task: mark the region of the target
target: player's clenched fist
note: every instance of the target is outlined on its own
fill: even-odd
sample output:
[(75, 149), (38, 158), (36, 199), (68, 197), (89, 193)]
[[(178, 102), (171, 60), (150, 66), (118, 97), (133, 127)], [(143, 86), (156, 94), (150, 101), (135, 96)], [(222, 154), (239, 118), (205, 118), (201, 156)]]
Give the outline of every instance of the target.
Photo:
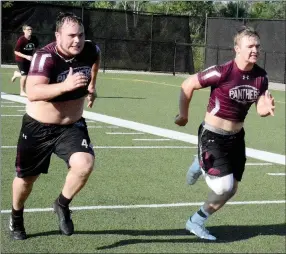
[(178, 114), (177, 116), (176, 114), (175, 120), (175, 124), (179, 125), (180, 126), (185, 126), (188, 122), (188, 118), (181, 116)]
[(64, 88), (66, 92), (71, 91), (72, 91), (79, 88), (87, 85), (88, 79), (85, 74), (81, 73), (82, 72), (73, 73), (73, 69), (74, 68), (70, 67), (68, 75), (64, 82)]

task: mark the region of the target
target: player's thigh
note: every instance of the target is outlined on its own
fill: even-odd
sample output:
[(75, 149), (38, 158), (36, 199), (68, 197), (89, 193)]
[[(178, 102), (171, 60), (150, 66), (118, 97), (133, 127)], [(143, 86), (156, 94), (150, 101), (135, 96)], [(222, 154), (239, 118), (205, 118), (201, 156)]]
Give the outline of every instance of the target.
[[(85, 121), (83, 118), (82, 118), (71, 126), (70, 128), (67, 128), (56, 144), (55, 151), (54, 151), (56, 155), (65, 161), (68, 167), (74, 166), (76, 163), (76, 167), (80, 163), (84, 164), (84, 167), (93, 166), (94, 158), (95, 154), (94, 153), (93, 146), (90, 139)], [(74, 158), (80, 158), (78, 160)], [(70, 164), (73, 163), (73, 165)]]
[(18, 61), (17, 64), (18, 68), (20, 72), (21, 76), (27, 76), (27, 75), (29, 71), (30, 64), (26, 61)]
[(49, 134), (47, 131), (45, 126), (25, 114), (23, 117), (22, 125), (18, 139), (16, 159), (15, 162), (16, 172), (18, 177), (36, 176), (42, 173), (47, 173), (50, 162), (50, 159), (53, 149), (52, 143), (50, 141)]
[(244, 136), (244, 130), (242, 130), (237, 137), (237, 139), (234, 146), (233, 147), (231, 156), (232, 158), (232, 165), (234, 176), (234, 177), (237, 181), (241, 181), (245, 169), (246, 157), (246, 152)]
[(205, 173), (211, 176), (222, 177), (233, 173), (230, 153), (231, 143), (227, 140), (222, 135), (212, 132), (208, 130), (203, 130), (202, 134), (199, 138), (199, 154), (200, 164)]

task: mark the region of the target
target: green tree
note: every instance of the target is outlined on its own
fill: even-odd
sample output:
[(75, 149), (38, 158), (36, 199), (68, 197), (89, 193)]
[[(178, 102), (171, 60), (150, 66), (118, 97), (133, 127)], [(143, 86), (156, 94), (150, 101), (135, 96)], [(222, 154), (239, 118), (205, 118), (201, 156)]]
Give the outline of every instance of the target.
[(286, 2), (284, 1), (270, 1), (266, 2), (257, 2), (253, 3), (250, 7), (249, 13), (249, 17), (254, 18), (273, 19), (285, 19), (286, 17)]

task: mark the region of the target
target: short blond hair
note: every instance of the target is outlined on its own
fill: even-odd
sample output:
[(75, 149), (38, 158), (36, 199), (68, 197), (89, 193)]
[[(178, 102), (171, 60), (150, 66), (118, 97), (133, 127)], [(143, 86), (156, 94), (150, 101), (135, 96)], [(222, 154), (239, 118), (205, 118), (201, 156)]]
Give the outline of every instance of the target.
[(251, 27), (243, 26), (239, 31), (235, 34), (234, 39), (234, 46), (238, 45), (238, 44), (242, 37), (246, 36), (251, 37), (255, 37), (256, 39), (260, 39), (260, 37), (258, 33), (255, 29)]
[(31, 27), (32, 28), (30, 25), (24, 24), (22, 27), (23, 32), (27, 27)]

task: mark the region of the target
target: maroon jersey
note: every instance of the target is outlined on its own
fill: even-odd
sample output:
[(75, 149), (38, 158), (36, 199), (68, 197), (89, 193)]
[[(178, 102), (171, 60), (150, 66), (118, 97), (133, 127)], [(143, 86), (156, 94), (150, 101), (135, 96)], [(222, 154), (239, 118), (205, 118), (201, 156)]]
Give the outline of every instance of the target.
[(218, 66), (213, 66), (203, 71), (198, 73), (198, 78), (202, 87), (206, 87), (211, 86), (211, 89), (207, 112), (224, 119), (236, 122), (243, 122), (251, 105), (258, 100), (259, 96), (265, 93), (268, 88), (268, 82), (267, 75), (264, 69), (255, 64), (251, 71), (243, 71), (238, 68), (234, 60)]
[[(36, 52), (33, 57), (28, 75), (43, 76), (49, 78), (49, 84), (61, 83), (65, 80), (69, 72), (69, 68), (72, 67), (73, 69), (73, 73), (80, 72), (84, 73), (88, 78), (88, 84), (91, 80), (91, 71), (92, 65), (96, 62), (99, 57), (100, 51), (97, 45), (94, 44), (90, 41), (85, 41), (85, 45), (81, 53), (70, 59), (66, 59), (61, 55), (58, 52), (56, 48), (56, 42), (53, 42), (38, 50)], [(73, 91), (67, 92), (50, 100), (51, 101), (63, 101), (72, 100), (80, 98), (84, 96), (88, 93), (87, 86), (81, 87)]]
[[(35, 36), (32, 35), (29, 41), (23, 34), (17, 41), (14, 51), (16, 51), (26, 55), (33, 55), (34, 51), (38, 46), (39, 45), (38, 40)], [(18, 62), (29, 61), (25, 59), (16, 55), (15, 56), (15, 60)]]

